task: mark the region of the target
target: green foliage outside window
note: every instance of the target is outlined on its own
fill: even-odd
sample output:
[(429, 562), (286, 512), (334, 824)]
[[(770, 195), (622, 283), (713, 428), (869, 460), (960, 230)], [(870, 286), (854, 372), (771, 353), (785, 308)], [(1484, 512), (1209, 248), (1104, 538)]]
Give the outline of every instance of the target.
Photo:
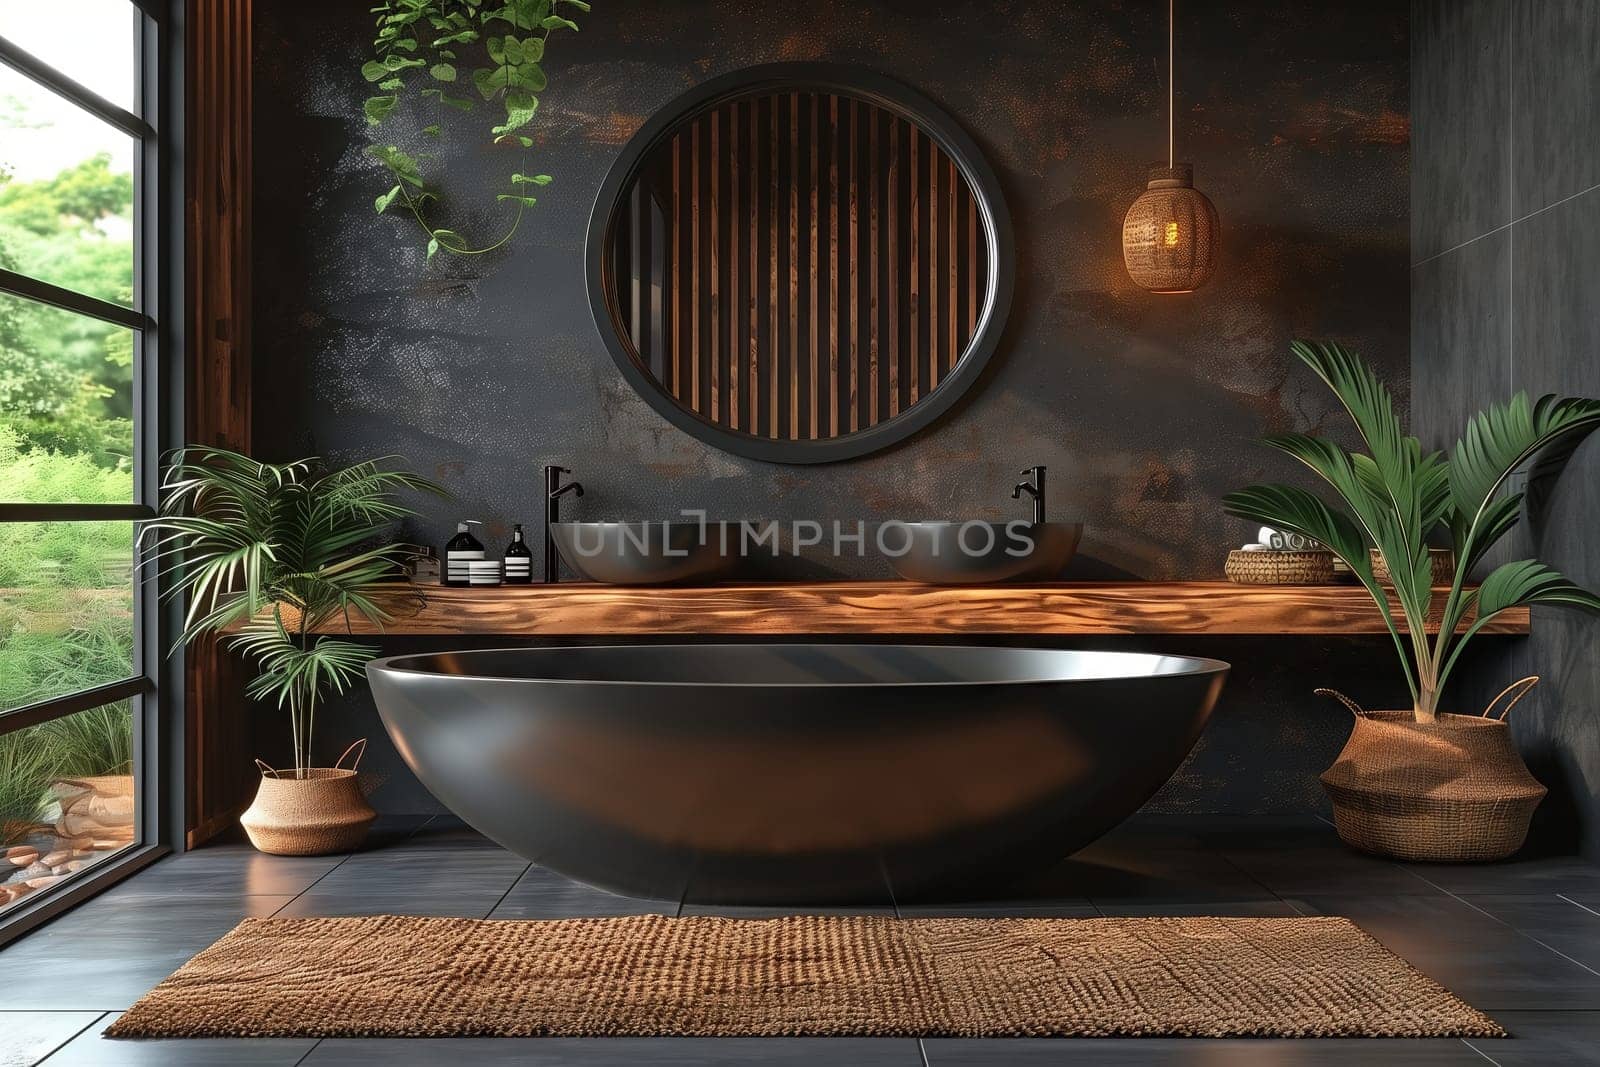
[[(127, 472), (131, 470), (132, 337), (125, 328), (0, 295), (0, 426), (16, 432), (22, 451), (38, 448), (89, 456), (100, 466)], [(110, 158), (102, 152), (46, 180), (19, 182), (0, 172), (0, 266), (114, 303), (128, 303), (132, 287), (132, 259), (131, 234), (132, 175), (112, 172)], [(120, 501), (129, 500), (131, 483), (126, 475)]]
[[(124, 328), (0, 294), (0, 502), (125, 503), (132, 499), (132, 333)], [(0, 711), (132, 675), (132, 522), (108, 522), (0, 523)], [(25, 181), (0, 168), (0, 267), (124, 306), (131, 302), (133, 177), (104, 154), (94, 154), (50, 177)], [(51, 782), (66, 777), (129, 773), (131, 767), (132, 724), (126, 702), (121, 702), (0, 736), (0, 845), (28, 833), (49, 808)], [(23, 121), (20, 102), (0, 97), (0, 131)]]

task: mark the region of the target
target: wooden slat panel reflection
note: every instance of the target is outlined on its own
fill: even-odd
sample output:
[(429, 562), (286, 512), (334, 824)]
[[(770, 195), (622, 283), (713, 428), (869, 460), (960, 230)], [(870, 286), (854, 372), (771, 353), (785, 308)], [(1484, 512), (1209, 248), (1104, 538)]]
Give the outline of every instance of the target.
[(632, 340), (639, 361), (682, 406), (725, 428), (775, 439), (822, 439), (871, 427), (927, 397), (957, 361), (980, 319), (987, 271), (978, 207), (962, 171), (934, 140), (895, 113), (837, 94), (790, 91), (728, 102), (688, 120), (645, 164), (621, 208), (611, 246), (621, 330)]

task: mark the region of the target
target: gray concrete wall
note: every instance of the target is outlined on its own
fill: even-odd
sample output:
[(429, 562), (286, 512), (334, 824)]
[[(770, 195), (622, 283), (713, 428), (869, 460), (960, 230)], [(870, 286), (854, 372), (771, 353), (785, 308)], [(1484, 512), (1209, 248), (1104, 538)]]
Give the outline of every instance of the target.
[[(1412, 345), (1413, 407), (1417, 433), (1433, 448), (1454, 444), (1468, 415), (1515, 392), (1600, 396), (1600, 151), (1594, 134), (1600, 119), (1600, 6), (1585, 0), (1421, 0), (1413, 5)], [(1551, 790), (1535, 825), (1545, 845), (1600, 853), (1600, 619), (1539, 609), (1531, 638), (1483, 649), (1448, 703), (1473, 712), (1508, 681), (1537, 673), (1544, 681), (1512, 715), (1514, 733), (1533, 771)], [(1600, 585), (1600, 444), (1592, 440), (1581, 449), (1530, 520), (1498, 549), (1489, 563), (1538, 557), (1591, 589)]]

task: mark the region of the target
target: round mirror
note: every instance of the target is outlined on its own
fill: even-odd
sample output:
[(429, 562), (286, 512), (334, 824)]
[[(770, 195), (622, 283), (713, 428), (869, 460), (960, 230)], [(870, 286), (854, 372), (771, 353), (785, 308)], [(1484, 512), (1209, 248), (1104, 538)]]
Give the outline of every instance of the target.
[(623, 375), (656, 409), (692, 435), (730, 452), (774, 462), (824, 462), (849, 458), (891, 445), (930, 423), (970, 386), (995, 348), (1010, 301), (1012, 278), (1010, 222), (993, 173), (957, 123), (920, 94), (870, 72), (818, 64), (780, 64), (743, 71), (702, 84), (650, 119), (627, 145), (601, 188), (590, 225), (587, 268), (590, 298), (597, 325)]

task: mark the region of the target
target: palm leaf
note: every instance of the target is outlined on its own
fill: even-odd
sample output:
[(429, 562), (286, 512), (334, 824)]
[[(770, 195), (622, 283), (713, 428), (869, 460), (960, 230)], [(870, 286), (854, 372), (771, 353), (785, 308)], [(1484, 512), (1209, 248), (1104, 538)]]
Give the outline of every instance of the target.
[(1474, 602), (1481, 620), (1515, 607), (1537, 604), (1565, 605), (1600, 612), (1600, 597), (1585, 590), (1555, 570), (1535, 560), (1520, 560), (1501, 565), (1487, 575), (1477, 591)]
[(1509, 480), (1519, 471), (1531, 465), (1536, 479), (1551, 476), (1591, 432), (1600, 427), (1600, 401), (1584, 398), (1559, 398), (1547, 394), (1534, 403), (1521, 391), (1504, 404), (1493, 405), (1471, 419), (1450, 457), (1451, 510), (1448, 519), (1458, 556), (1457, 573), (1440, 623), (1439, 654), (1454, 640), (1456, 646), (1448, 657), (1446, 671), (1481, 624), (1477, 622), (1458, 638), (1453, 633), (1475, 599), (1482, 611), (1482, 593), (1473, 599), (1460, 595), (1465, 577), (1519, 521), (1524, 494), (1499, 495)]
[(1478, 588), (1464, 596), (1461, 616), (1475, 609), (1477, 617), (1456, 643), (1440, 672), (1438, 684), (1442, 687), (1470, 639), (1499, 614), (1512, 608), (1539, 604), (1577, 608), (1600, 614), (1600, 597), (1582, 588), (1559, 572), (1536, 560), (1520, 560), (1503, 564), (1489, 573)]
[(1228, 513), (1254, 522), (1292, 531), (1314, 539), (1325, 545), (1354, 571), (1370, 580), (1371, 572), (1363, 532), (1349, 516), (1330, 507), (1315, 495), (1303, 489), (1285, 485), (1267, 484), (1234, 491), (1224, 496), (1223, 503)]
[[(1500, 495), (1508, 479), (1531, 464), (1535, 479), (1553, 473), (1585, 437), (1600, 426), (1600, 400), (1547, 396), (1531, 403), (1523, 393), (1474, 417), (1449, 457), (1424, 451), (1417, 439), (1405, 433), (1391, 396), (1371, 368), (1352, 352), (1337, 345), (1295, 341), (1291, 350), (1334, 392), (1353, 421), (1370, 455), (1352, 454), (1327, 441), (1301, 434), (1279, 434), (1267, 442), (1311, 468), (1342, 497), (1351, 515), (1332, 510), (1311, 494), (1281, 486), (1262, 486), (1233, 493), (1224, 499), (1231, 514), (1315, 537), (1344, 559), (1379, 603), (1412, 687), (1419, 719), (1432, 716), (1440, 689), (1468, 640), (1497, 613), (1522, 604), (1552, 604), (1600, 610), (1600, 599), (1534, 560), (1498, 567), (1475, 592), (1464, 592), (1464, 577), (1518, 521), (1524, 494)], [(1432, 605), (1432, 571), (1426, 539), (1439, 524), (1447, 524), (1459, 558), (1435, 643), (1430, 647), (1421, 624)], [(1415, 674), (1390, 614), (1386, 594), (1372, 580), (1364, 548), (1369, 540), (1382, 555), (1409, 623), (1417, 670)], [(1474, 607), (1479, 617), (1458, 636), (1457, 626)]]
[(1408, 541), (1406, 556), (1411, 555), (1413, 531), (1427, 532), (1424, 523), (1429, 506), (1429, 493), (1435, 476), (1423, 469), (1440, 465), (1437, 456), (1425, 456), (1417, 440), (1406, 435), (1396, 412), (1393, 398), (1372, 369), (1357, 354), (1337, 344), (1296, 340), (1291, 343), (1291, 351), (1326, 383), (1350, 415), (1370, 454), (1374, 487), (1380, 487), (1398, 517), (1397, 528)]
[(1312, 493), (1296, 487), (1268, 484), (1234, 491), (1224, 496), (1223, 501), (1228, 513), (1254, 522), (1292, 531), (1321, 542), (1350, 568), (1377, 605), (1399, 654), (1403, 672), (1414, 696), (1417, 691), (1416, 679), (1406, 655), (1400, 634), (1392, 615), (1387, 597), (1373, 574), (1362, 529), (1348, 515), (1332, 508)]
[[(1383, 556), (1413, 635), (1419, 633), (1431, 603), (1431, 566), (1423, 538), (1396, 513), (1380, 472), (1371, 457), (1349, 454), (1332, 441), (1303, 434), (1293, 433), (1266, 436), (1263, 442), (1301, 461), (1336, 490), (1354, 514), (1366, 537)], [(1440, 494), (1443, 482), (1442, 471), (1434, 478), (1429, 467), (1418, 465), (1417, 477), (1428, 477), (1430, 501)], [(1419, 515), (1411, 521), (1421, 522)]]
[(1450, 457), (1450, 484), (1454, 507), (1465, 519), (1464, 528), (1469, 538), (1482, 523), (1486, 509), (1512, 475), (1534, 460), (1543, 469), (1562, 461), (1593, 431), (1600, 427), (1600, 401), (1586, 398), (1559, 398), (1547, 394), (1531, 404), (1526, 393), (1519, 392), (1503, 405), (1493, 405), (1471, 419)]
[[(444, 495), (443, 489), (427, 479), (390, 467), (388, 457), (325, 473), (316, 458), (269, 465), (223, 449), (198, 446), (173, 453), (162, 478), (162, 502), (157, 516), (139, 534), (146, 551), (141, 570), (167, 584), (166, 596), (187, 600), (181, 642), (228, 630), (228, 646), (253, 661), (258, 671), (246, 692), (290, 709), (295, 729), (296, 767), (307, 765), (314, 711), (322, 690), (341, 692), (359, 681), (372, 649), (357, 642), (312, 636), (331, 621), (360, 613), (381, 624), (401, 601), (420, 598), (420, 592), (394, 583), (405, 548), (390, 542), (394, 522), (415, 514), (399, 494), (418, 491)], [(300, 613), (292, 628), (284, 623), (289, 608)]]
[(1520, 522), (1524, 494), (1518, 492), (1499, 497), (1487, 503), (1476, 517), (1475, 530), (1473, 519), (1452, 506), (1447, 516), (1452, 541), (1458, 552), (1457, 573), (1464, 575), (1470, 574), (1487, 552)]

